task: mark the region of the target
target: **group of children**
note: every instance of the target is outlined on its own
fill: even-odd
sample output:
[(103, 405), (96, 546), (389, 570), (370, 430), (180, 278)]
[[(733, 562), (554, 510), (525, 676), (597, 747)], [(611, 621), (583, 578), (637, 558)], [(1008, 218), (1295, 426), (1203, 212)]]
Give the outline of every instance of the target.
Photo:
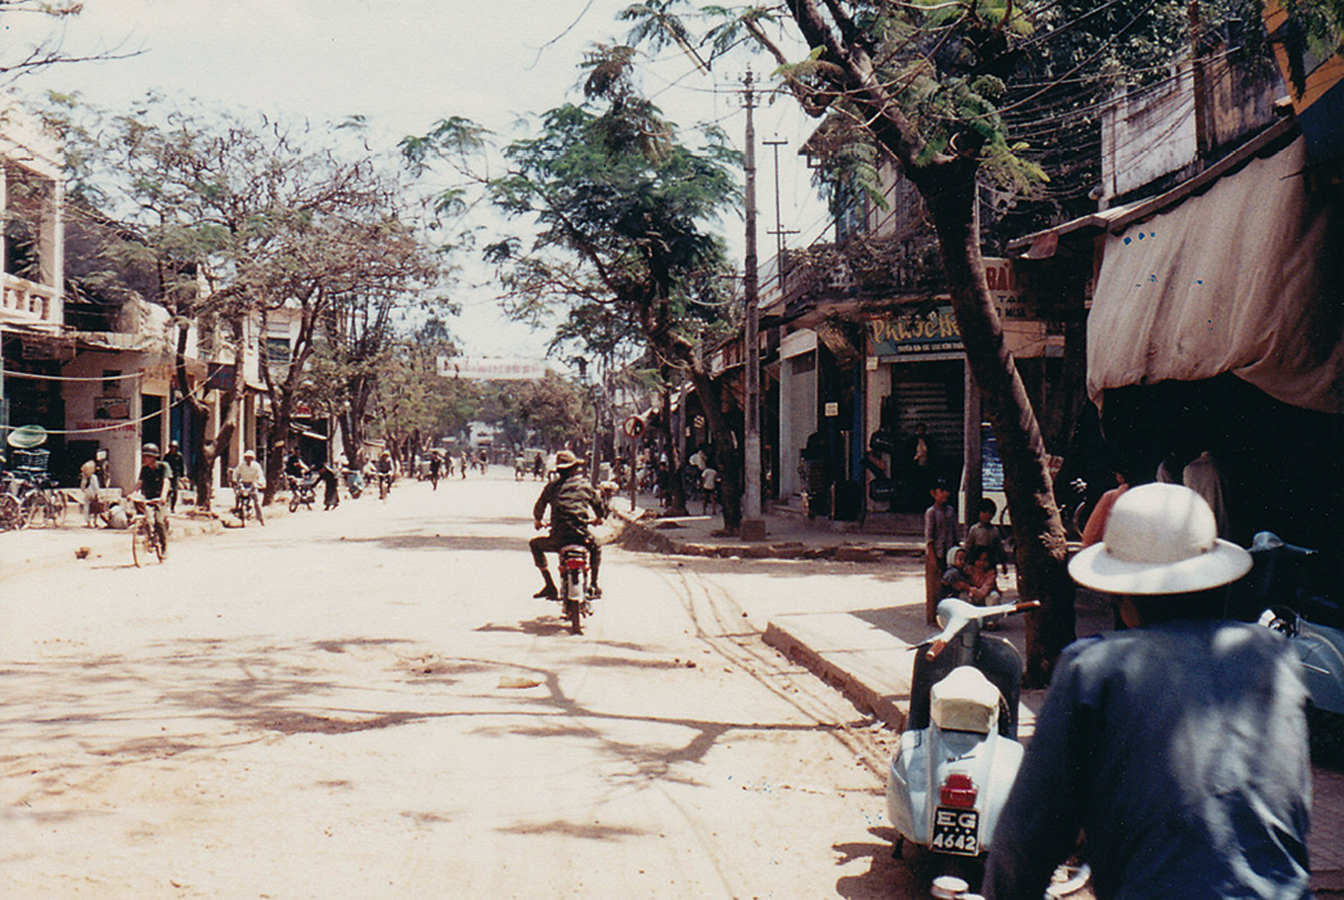
[(981, 606), (991, 606), (1002, 602), (997, 579), (999, 572), (1008, 575), (1008, 560), (1001, 533), (993, 521), (998, 508), (992, 499), (983, 498), (977, 507), (978, 521), (969, 528), (964, 543), (956, 540), (956, 514), (949, 504), (951, 493), (945, 482), (939, 481), (931, 491), (934, 502), (925, 513), (926, 593), (926, 620), (934, 625), (937, 602), (944, 597), (956, 597)]

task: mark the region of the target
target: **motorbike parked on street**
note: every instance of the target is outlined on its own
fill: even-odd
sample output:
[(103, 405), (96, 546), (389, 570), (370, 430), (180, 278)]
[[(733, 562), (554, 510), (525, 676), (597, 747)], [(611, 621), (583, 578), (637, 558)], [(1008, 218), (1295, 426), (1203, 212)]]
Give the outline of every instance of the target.
[(1257, 532), (1249, 549), (1253, 562), (1238, 618), (1257, 617), (1258, 623), (1284, 634), (1298, 653), (1308, 694), (1308, 723), (1315, 752), (1344, 754), (1344, 609), (1325, 593), (1332, 579), (1316, 551), (1287, 543), (1272, 532)]
[(560, 581), (558, 599), (562, 604), (563, 616), (569, 621), (571, 633), (577, 635), (582, 633), (582, 619), (593, 614), (591, 600), (593, 596), (590, 573), (588, 548), (581, 544), (570, 544), (562, 547), (559, 554)]
[[(1025, 751), (1017, 738), (1022, 657), (1012, 643), (1002, 636), (984, 633), (984, 623), (1040, 606), (1038, 601), (979, 607), (953, 597), (940, 601), (936, 614), (943, 629), (915, 647), (909, 717), (899, 746), (889, 766), (886, 796), (889, 818), (899, 834), (896, 852), (909, 843), (930, 854), (928, 861), (944, 871), (933, 880), (934, 896), (961, 897), (983, 876), (983, 859)], [(1088, 873), (1075, 869), (1053, 888), (1062, 896), (1083, 886)]]
[(309, 471), (298, 477), (290, 476), (289, 482), (290, 494), (289, 509), (291, 513), (296, 512), (301, 505), (308, 509), (312, 509), (316, 498), (315, 493), (318, 480), (316, 472)]

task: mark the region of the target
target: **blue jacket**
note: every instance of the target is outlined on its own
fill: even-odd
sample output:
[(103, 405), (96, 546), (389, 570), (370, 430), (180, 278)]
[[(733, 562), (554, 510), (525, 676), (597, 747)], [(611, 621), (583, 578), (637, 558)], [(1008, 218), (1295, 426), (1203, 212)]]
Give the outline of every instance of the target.
[(1098, 899), (1309, 898), (1307, 844), (1311, 777), (1304, 710), (1305, 694), (1297, 655), (1283, 636), (1259, 626), (1227, 621), (1177, 621), (1076, 642), (1063, 652), (1019, 773), (993, 837), (983, 892), (989, 900), (1040, 899), (1055, 866), (1069, 856), (1083, 831)]

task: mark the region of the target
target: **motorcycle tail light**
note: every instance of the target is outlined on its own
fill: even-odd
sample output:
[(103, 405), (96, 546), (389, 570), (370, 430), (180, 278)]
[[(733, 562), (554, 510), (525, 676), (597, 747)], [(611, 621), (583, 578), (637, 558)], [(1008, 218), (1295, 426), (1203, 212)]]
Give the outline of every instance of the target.
[(974, 807), (978, 792), (970, 776), (963, 773), (953, 773), (948, 775), (940, 790), (940, 798), (942, 805), (955, 808), (970, 808)]
[(563, 565), (566, 569), (577, 570), (585, 568), (585, 560), (581, 557), (570, 557), (563, 560)]

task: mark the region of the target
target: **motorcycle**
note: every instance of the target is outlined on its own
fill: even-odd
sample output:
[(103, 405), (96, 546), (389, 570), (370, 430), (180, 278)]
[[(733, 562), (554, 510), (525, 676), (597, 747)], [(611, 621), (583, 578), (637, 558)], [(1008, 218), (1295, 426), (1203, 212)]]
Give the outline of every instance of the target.
[(564, 617), (569, 621), (571, 633), (577, 635), (582, 633), (582, 618), (592, 615), (589, 557), (587, 548), (582, 543), (562, 546), (559, 555), (560, 585), (558, 598), (562, 604)]
[(1246, 582), (1250, 592), (1240, 613), (1253, 615), (1259, 609), (1258, 623), (1285, 635), (1298, 653), (1308, 694), (1308, 722), (1314, 747), (1318, 752), (1334, 750), (1344, 751), (1344, 610), (1324, 593), (1326, 573), (1314, 571), (1319, 561), (1316, 551), (1287, 543), (1271, 532), (1261, 532), (1255, 535), (1249, 549), (1253, 560), (1252, 571)]
[(300, 505), (312, 510), (315, 499), (317, 480), (316, 474), (310, 471), (299, 477), (290, 476), (289, 485), (291, 495), (289, 505), (290, 513), (296, 512)]
[(984, 623), (1039, 606), (1037, 601), (981, 607), (950, 597), (939, 602), (936, 615), (943, 629), (915, 647), (909, 718), (899, 746), (890, 763), (886, 792), (888, 814), (899, 835), (897, 853), (907, 842), (930, 852), (949, 873), (934, 879), (935, 896), (957, 897), (970, 887), (959, 875), (979, 869), (1024, 753), (1017, 734), (1022, 657), (1006, 638), (982, 632)]
[(256, 485), (249, 483), (234, 484), (235, 503), (233, 512), (239, 520), (241, 526), (245, 527), (248, 515), (254, 512), (260, 525), (265, 525), (262, 513), (260, 499), (257, 495)]

